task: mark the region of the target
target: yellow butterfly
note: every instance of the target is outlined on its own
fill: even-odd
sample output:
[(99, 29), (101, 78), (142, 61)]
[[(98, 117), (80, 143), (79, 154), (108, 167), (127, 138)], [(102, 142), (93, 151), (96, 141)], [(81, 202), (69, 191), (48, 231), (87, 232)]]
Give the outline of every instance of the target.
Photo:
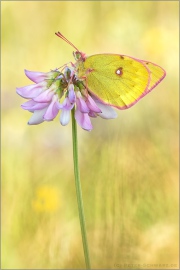
[(76, 77), (80, 80), (85, 80), (85, 84), (89, 92), (99, 99), (104, 103), (110, 105), (119, 109), (126, 109), (132, 106), (148, 93), (158, 84), (162, 81), (166, 74), (165, 70), (159, 66), (155, 64), (148, 61), (141, 60), (131, 57), (125, 55), (111, 54), (99, 54), (88, 56), (81, 52), (69, 41), (59, 32), (55, 34), (64, 40), (77, 50), (74, 54), (76, 60), (75, 67), (75, 73)]

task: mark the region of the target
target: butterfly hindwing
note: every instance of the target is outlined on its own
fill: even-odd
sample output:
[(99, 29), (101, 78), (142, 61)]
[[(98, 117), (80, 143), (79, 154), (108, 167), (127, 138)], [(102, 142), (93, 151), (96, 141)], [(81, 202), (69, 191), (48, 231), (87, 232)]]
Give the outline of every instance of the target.
[(147, 93), (149, 93), (155, 86), (156, 88), (156, 85), (160, 83), (165, 76), (166, 74), (165, 70), (163, 69), (159, 66), (153, 63), (146, 61), (142, 61), (146, 66), (149, 70), (150, 74), (150, 82), (148, 86)]

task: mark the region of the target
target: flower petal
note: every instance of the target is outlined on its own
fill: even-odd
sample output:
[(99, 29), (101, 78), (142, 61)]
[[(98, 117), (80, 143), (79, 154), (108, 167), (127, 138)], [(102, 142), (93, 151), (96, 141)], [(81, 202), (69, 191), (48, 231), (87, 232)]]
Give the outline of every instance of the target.
[(34, 98), (36, 97), (44, 91), (44, 89), (41, 85), (35, 84), (34, 85), (24, 86), (26, 87), (16, 88), (17, 95), (18, 94), (23, 97), (28, 99), (30, 98)]
[(95, 101), (97, 105), (101, 110), (103, 112), (97, 114), (102, 118), (107, 119), (113, 119), (117, 117), (117, 114), (115, 110), (110, 106), (102, 103), (97, 100), (95, 100)]
[(77, 97), (76, 102), (79, 112), (80, 111), (83, 113), (89, 113), (90, 110), (89, 109), (84, 99), (80, 97)]
[(63, 102), (62, 104), (58, 103), (57, 104), (57, 108), (60, 109), (71, 110), (74, 106), (74, 102), (72, 105), (70, 102), (68, 97), (66, 97)]
[(56, 77), (60, 72), (59, 71), (55, 71), (45, 72), (47, 73), (43, 72), (29, 71), (25, 69), (25, 73), (27, 77), (31, 80), (36, 83), (42, 82), (43, 80), (52, 78), (52, 79)]
[(45, 119), (43, 120), (49, 121), (53, 120), (55, 118), (59, 111), (56, 104), (57, 102), (57, 98), (58, 97), (54, 96), (52, 101), (48, 107), (46, 112), (45, 113), (43, 118)]
[(29, 118), (28, 124), (30, 125), (34, 125), (42, 123), (44, 121), (43, 116), (47, 109), (48, 108), (43, 108), (45, 109), (35, 111), (30, 119)]
[(33, 98), (34, 101), (39, 102), (50, 102), (51, 101), (54, 94), (54, 92), (49, 89), (43, 92), (39, 95), (37, 97)]
[(69, 99), (70, 103), (75, 103), (76, 99), (76, 97), (74, 89), (74, 85), (72, 84), (70, 84), (68, 88), (69, 93), (68, 94)]
[(97, 105), (93, 99), (90, 95), (88, 95), (86, 103), (89, 109), (94, 112), (99, 113), (101, 113), (101, 111), (99, 107)]
[(31, 80), (36, 83), (42, 82), (47, 76), (46, 74), (48, 74), (43, 72), (29, 71), (25, 69), (25, 73), (27, 77)]
[(61, 125), (65, 126), (66, 125), (69, 123), (70, 117), (70, 110), (62, 110), (60, 117), (60, 121)]
[(91, 111), (87, 114), (91, 117), (96, 118), (97, 117), (97, 113), (96, 113), (92, 111)]
[(92, 126), (89, 115), (87, 114), (89, 113), (83, 113), (77, 109), (76, 108), (75, 117), (75, 118), (78, 124), (84, 129), (89, 131), (92, 130), (93, 127)]
[(35, 111), (36, 110), (40, 110), (48, 106), (50, 104), (48, 103), (38, 103), (33, 100), (30, 100), (26, 102), (21, 105), (21, 107), (25, 110)]

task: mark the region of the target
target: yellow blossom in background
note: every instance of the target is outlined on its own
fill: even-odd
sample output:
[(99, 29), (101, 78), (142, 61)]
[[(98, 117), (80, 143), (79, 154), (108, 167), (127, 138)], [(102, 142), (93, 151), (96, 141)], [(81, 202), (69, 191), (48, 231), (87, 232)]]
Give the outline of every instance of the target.
[(60, 204), (59, 201), (59, 196), (57, 188), (45, 185), (44, 186), (38, 187), (36, 191), (35, 197), (32, 202), (32, 206), (35, 212), (44, 212), (49, 213), (57, 211), (57, 208), (58, 210)]

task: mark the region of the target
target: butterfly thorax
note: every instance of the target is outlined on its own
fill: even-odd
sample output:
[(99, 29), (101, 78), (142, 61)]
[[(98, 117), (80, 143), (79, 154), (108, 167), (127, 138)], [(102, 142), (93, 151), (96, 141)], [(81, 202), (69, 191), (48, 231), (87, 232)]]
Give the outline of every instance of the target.
[(76, 77), (80, 80), (84, 80), (86, 79), (88, 74), (93, 71), (93, 69), (85, 67), (85, 62), (87, 58), (87, 57), (84, 52), (75, 51), (77, 52), (73, 53), (76, 61), (75, 66), (75, 73)]
[(78, 79), (83, 80), (84, 80), (85, 74), (86, 76), (86, 71), (84, 66), (84, 62), (86, 58), (86, 55), (84, 53), (77, 51), (73, 53), (74, 57), (76, 61), (75, 66), (75, 75)]

